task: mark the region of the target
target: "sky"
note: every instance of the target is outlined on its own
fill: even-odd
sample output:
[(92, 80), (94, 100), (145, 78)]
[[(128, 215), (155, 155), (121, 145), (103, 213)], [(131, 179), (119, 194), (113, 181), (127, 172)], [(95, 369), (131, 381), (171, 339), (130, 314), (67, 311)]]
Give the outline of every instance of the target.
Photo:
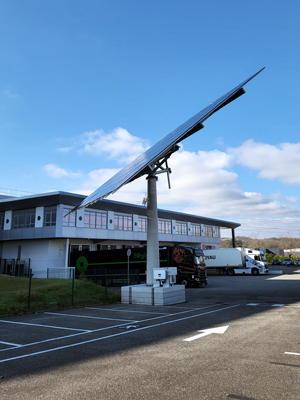
[[(300, 121), (299, 117), (300, 61), (299, 41), (300, 33), (300, 4), (298, 0), (209, 0), (0, 0), (0, 193), (19, 196), (56, 191), (90, 194), (136, 157), (205, 107), (264, 67), (263, 71), (245, 86), (245, 94), (216, 113), (204, 122), (204, 128), (182, 142), (179, 150), (169, 159), (171, 186), (169, 190), (165, 173), (158, 177), (158, 208), (241, 223), (235, 235), (256, 238), (279, 237), (300, 237)], [(147, 181), (142, 177), (122, 188), (107, 199), (141, 204), (147, 192)], [(231, 237), (231, 230), (224, 230), (221, 237)]]

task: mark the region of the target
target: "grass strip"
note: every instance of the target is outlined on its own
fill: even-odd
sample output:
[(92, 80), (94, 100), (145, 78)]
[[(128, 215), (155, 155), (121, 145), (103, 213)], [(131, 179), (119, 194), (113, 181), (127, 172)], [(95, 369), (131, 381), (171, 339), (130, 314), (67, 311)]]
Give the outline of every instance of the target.
[(74, 283), (74, 298), (72, 307), (72, 279), (45, 279), (33, 278), (31, 284), (30, 308), (28, 310), (29, 278), (23, 278), (0, 275), (0, 316), (17, 315), (47, 311), (51, 311), (95, 305), (102, 305), (120, 302), (120, 294), (112, 290), (107, 290), (107, 300), (105, 293), (105, 287), (96, 284), (85, 279), (76, 279)]

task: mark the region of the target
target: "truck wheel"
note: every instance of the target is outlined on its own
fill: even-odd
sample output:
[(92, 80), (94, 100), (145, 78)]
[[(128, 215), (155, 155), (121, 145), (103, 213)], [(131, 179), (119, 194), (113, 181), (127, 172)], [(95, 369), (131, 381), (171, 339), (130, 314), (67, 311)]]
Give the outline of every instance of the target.
[(252, 271), (252, 275), (259, 275), (259, 270), (257, 268), (253, 268)]
[(185, 277), (182, 277), (180, 281), (180, 283), (186, 287), (189, 287), (190, 286), (190, 282), (189, 278)]
[(228, 268), (227, 271), (227, 275), (232, 276), (235, 274), (234, 269), (230, 268)]

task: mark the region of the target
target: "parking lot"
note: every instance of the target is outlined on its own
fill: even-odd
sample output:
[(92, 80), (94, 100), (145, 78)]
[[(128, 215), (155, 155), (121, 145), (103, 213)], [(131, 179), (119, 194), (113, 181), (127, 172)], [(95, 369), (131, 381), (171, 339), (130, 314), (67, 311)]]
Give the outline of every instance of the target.
[(299, 331), (300, 309), (300, 271), (293, 269), (282, 275), (250, 276), (209, 276), (209, 286), (186, 290), (186, 303), (169, 306), (137, 306), (117, 304), (100, 307), (91, 307), (0, 319), (0, 377), (1, 399), (149, 399), (233, 399), (250, 400), (299, 399), (300, 345)]

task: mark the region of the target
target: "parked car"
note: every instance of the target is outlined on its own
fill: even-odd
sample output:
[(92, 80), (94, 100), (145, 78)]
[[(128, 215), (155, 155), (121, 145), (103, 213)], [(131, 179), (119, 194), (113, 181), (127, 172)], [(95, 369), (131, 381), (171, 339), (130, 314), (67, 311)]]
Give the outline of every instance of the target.
[(276, 258), (272, 260), (272, 265), (280, 265), (281, 264), (281, 260), (280, 259), (276, 259)]
[(300, 265), (300, 259), (297, 259), (294, 261), (294, 265)]
[(292, 265), (293, 264), (293, 260), (290, 258), (285, 258), (282, 263), (284, 265)]

